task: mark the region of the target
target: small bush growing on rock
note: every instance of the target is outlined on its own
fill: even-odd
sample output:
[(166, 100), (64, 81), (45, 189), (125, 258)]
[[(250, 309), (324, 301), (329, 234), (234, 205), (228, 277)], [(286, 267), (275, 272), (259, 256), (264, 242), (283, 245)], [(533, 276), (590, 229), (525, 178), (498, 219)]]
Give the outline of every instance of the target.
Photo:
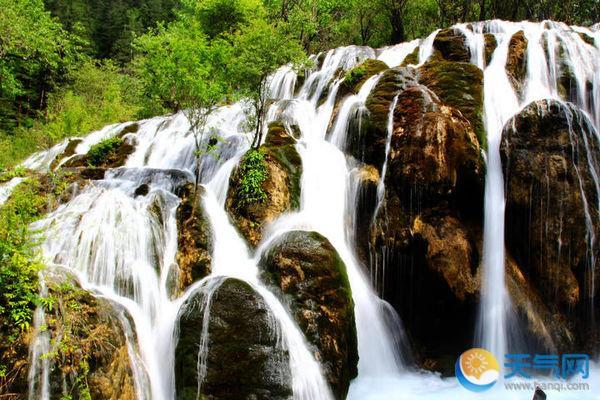
[(115, 137), (111, 138), (105, 139), (94, 145), (90, 149), (87, 155), (88, 161), (89, 166), (99, 166), (106, 162), (112, 156), (116, 155), (117, 149), (125, 142), (120, 138)]
[(237, 205), (238, 208), (244, 207), (251, 204), (263, 202), (266, 198), (266, 194), (262, 186), (268, 177), (268, 173), (264, 154), (258, 150), (252, 149), (246, 153), (239, 166), (240, 175), (241, 179), (239, 187), (236, 194), (238, 204)]
[(346, 84), (350, 87), (352, 87), (358, 83), (365, 75), (367, 72), (365, 68), (361, 65), (351, 69), (351, 70), (347, 72), (345, 76), (345, 80)]

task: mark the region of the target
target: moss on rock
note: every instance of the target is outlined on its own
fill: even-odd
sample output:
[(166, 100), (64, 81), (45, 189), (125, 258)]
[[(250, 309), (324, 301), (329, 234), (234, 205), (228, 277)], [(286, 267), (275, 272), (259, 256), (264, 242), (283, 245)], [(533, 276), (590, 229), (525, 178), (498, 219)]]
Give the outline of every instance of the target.
[(372, 76), (389, 69), (389, 67), (385, 62), (374, 59), (368, 59), (346, 72), (343, 84), (349, 93), (358, 93), (363, 84)]
[(433, 91), (439, 98), (444, 103), (460, 111), (469, 121), (479, 141), (481, 147), (486, 148), (486, 135), (483, 120), (483, 73), (479, 68), (469, 63), (440, 61), (431, 61), (419, 68), (419, 81)]
[(345, 265), (329, 241), (321, 235), (315, 232), (293, 231), (282, 236), (267, 252), (261, 260), (266, 279), (279, 288), (292, 307), (292, 313), (309, 342), (313, 345), (316, 359), (321, 362), (324, 371), (337, 399), (345, 399), (351, 381), (357, 374), (358, 353), (354, 315), (354, 304)]
[(497, 47), (497, 41), (495, 35), (489, 33), (485, 33), (487, 34), (484, 34), (484, 53), (485, 51), (484, 57), (485, 65), (489, 65), (491, 61), (493, 54)]

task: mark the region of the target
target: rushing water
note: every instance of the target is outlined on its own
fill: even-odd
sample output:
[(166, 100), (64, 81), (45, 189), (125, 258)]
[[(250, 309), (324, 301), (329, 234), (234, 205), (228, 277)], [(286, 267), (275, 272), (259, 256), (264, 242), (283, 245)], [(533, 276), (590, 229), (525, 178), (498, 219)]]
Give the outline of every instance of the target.
[[(140, 121), (138, 132), (124, 137), (137, 147), (123, 168), (108, 171), (104, 179), (89, 185), (79, 195), (34, 225), (47, 233), (42, 248), (48, 265), (75, 273), (82, 286), (127, 311), (133, 322), (132, 331), (127, 334), (138, 399), (168, 400), (175, 398), (174, 353), (178, 337), (177, 321), (186, 300), (196, 293), (203, 293), (204, 325), (199, 331), (199, 391), (206, 373), (209, 338), (208, 326), (212, 297), (226, 276), (244, 280), (264, 299), (274, 318), (274, 331), (289, 353), (294, 399), (328, 399), (332, 397), (320, 367), (311, 352), (300, 330), (278, 298), (260, 281), (258, 261), (268, 246), (282, 234), (297, 229), (318, 231), (328, 238), (346, 264), (354, 301), (359, 353), (358, 377), (351, 384), (349, 399), (482, 398), (461, 389), (454, 379), (442, 379), (435, 374), (411, 371), (407, 343), (399, 317), (391, 307), (377, 296), (354, 251), (354, 215), (360, 184), (351, 161), (344, 154), (350, 122), (360, 125), (366, 111), (365, 102), (380, 76), (373, 76), (363, 84), (358, 94), (345, 98), (332, 122), (336, 97), (342, 79), (338, 69), (348, 70), (367, 58), (379, 58), (392, 67), (398, 65), (417, 48), (419, 65), (431, 57), (436, 31), (424, 39), (376, 50), (367, 47), (347, 46), (313, 57), (316, 67), (308, 73), (302, 86), (296, 90), (297, 74), (285, 65), (270, 78), (269, 91), (275, 101), (266, 119), (283, 121), (286, 126), (297, 125), (300, 131), (296, 146), (302, 160), (301, 199), (300, 210), (283, 215), (265, 228), (263, 239), (256, 251), (250, 250), (229, 219), (224, 207), (231, 172), (250, 145), (243, 102), (218, 109), (208, 120), (207, 131), (217, 132), (223, 140), (216, 155), (205, 155), (197, 167), (193, 141), (184, 113)], [(502, 130), (506, 122), (530, 101), (542, 98), (561, 98), (557, 84), (562, 68), (569, 64), (577, 79), (576, 89), (562, 96), (587, 112), (598, 128), (600, 96), (599, 33), (580, 28), (596, 38), (596, 48), (587, 44), (568, 26), (548, 22), (539, 24), (490, 21), (455, 27), (465, 34), (473, 63), (484, 70), (485, 122), (488, 142), (483, 261), (483, 286), (476, 342), (492, 351), (500, 358), (511, 346), (508, 333), (519, 329), (510, 314), (511, 305), (504, 282), (504, 188), (499, 149)], [(202, 199), (213, 233), (212, 273), (177, 296), (172, 280), (178, 271), (176, 210), (180, 201), (172, 192), (183, 183), (191, 180), (198, 167), (205, 191)], [(39, 356), (50, 351), (48, 333), (39, 328), (45, 323), (42, 308), (35, 315), (36, 336), (31, 345), (30, 398), (48, 399), (48, 359)], [(528, 40), (526, 85), (521, 95), (514, 90), (505, 71), (510, 37), (523, 29)], [(118, 134), (127, 123), (108, 126), (81, 139), (72, 157), (86, 153), (95, 142)], [(67, 140), (48, 151), (33, 155), (23, 166), (46, 171), (55, 160), (67, 148)], [(484, 32), (495, 35), (498, 45), (488, 66), (484, 62)], [(388, 134), (385, 149), (389, 154), (394, 124), (395, 98), (389, 111)], [(378, 204), (384, 198), (387, 158), (377, 190)], [(134, 197), (134, 192), (142, 184), (150, 185), (149, 195)], [(519, 398), (518, 394), (499, 392), (491, 398)], [(0, 187), (2, 196), (19, 182)], [(592, 82), (592, 96), (585, 95), (587, 82)], [(559, 47), (564, 49), (561, 63), (557, 55)], [(564, 393), (559, 398), (581, 398)]]

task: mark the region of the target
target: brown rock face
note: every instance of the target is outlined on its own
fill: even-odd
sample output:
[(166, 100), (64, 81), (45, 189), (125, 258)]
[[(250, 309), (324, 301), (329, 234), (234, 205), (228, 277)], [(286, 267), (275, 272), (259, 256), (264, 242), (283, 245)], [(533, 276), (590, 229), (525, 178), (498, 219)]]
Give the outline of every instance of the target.
[(286, 234), (268, 251), (261, 261), (267, 279), (277, 286), (290, 302), (293, 315), (310, 343), (314, 346), (315, 357), (320, 363), (337, 399), (345, 399), (350, 382), (357, 374), (358, 355), (354, 311), (354, 305), (345, 266), (336, 251), (326, 238), (315, 232), (294, 231)]
[(479, 68), (470, 63), (439, 61), (434, 60), (427, 63), (419, 68), (419, 82), (429, 88), (437, 95), (441, 102), (454, 108), (461, 112), (464, 117), (468, 119), (471, 126), (478, 139), (480, 145), (484, 148), (486, 147), (486, 136), (483, 121), (483, 73)]
[(273, 324), (274, 318), (261, 296), (254, 291), (247, 283), (231, 278), (221, 283), (215, 291), (210, 301), (208, 352), (206, 359), (206, 373), (198, 395), (198, 352), (204, 321), (204, 305), (208, 299), (200, 292), (192, 296), (183, 307), (179, 322), (179, 339), (176, 349), (175, 377), (176, 381), (176, 399), (181, 400), (203, 399), (218, 400), (289, 400), (292, 396), (291, 377), (288, 354), (278, 339), (277, 329)]
[[(474, 189), (481, 187), (484, 169), (481, 158), (479, 144), (469, 122), (455, 109), (441, 103), (431, 91), (420, 86), (408, 88), (398, 98), (394, 121), (394, 131), (392, 137), (388, 174), (386, 178), (392, 186), (398, 190), (402, 200), (410, 201), (411, 199), (425, 203), (434, 203), (441, 198), (447, 198), (462, 187)], [(415, 191), (422, 192), (418, 195)]]
[(507, 123), (502, 137), (501, 152), (505, 175), (506, 197), (506, 243), (512, 255), (539, 290), (543, 300), (554, 310), (570, 310), (574, 307), (582, 308), (591, 301), (595, 294), (591, 292), (592, 280), (599, 277), (590, 264), (598, 255), (598, 245), (591, 242), (591, 237), (600, 235), (600, 223), (598, 215), (598, 184), (596, 178), (600, 172), (597, 162), (598, 143), (587, 118), (571, 104), (545, 100), (530, 104), (522, 112)]
[(51, 369), (50, 374), (51, 398), (60, 398), (69, 394), (75, 399), (87, 399), (132, 400), (136, 398), (133, 374), (130, 367), (130, 358), (122, 323), (128, 323), (122, 312), (105, 300), (94, 297), (84, 290), (63, 283), (49, 286), (50, 293), (56, 301), (52, 311), (46, 313), (47, 324), (51, 337)]
[(385, 186), (385, 196), (371, 227), (370, 243), (371, 255), (371, 272), (376, 278), (378, 289), (400, 314), (414, 343), (417, 362), (437, 370), (450, 373), (455, 360), (446, 359), (443, 354), (457, 354), (462, 346), (469, 346), (473, 333), (468, 329), (456, 329), (448, 334), (447, 326), (473, 326), (478, 288), (477, 271), (480, 259), (479, 245), (482, 214), (484, 168), (478, 141), (468, 120), (456, 109), (441, 102), (435, 94), (423, 85), (409, 87), (400, 93), (394, 115), (394, 123)]
[(407, 88), (418, 85), (415, 70), (411, 67), (398, 67), (386, 71), (380, 79), (367, 98), (366, 105), (369, 115), (365, 118), (361, 131), (348, 132), (348, 151), (353, 157), (362, 162), (373, 165), (380, 169), (383, 164), (385, 156), (385, 145), (388, 133), (388, 124), (390, 108), (395, 97), (401, 92)]
[(521, 95), (522, 95), (524, 80), (527, 70), (527, 49), (528, 41), (523, 31), (519, 31), (513, 35), (509, 43), (508, 56), (505, 68), (509, 79), (514, 89)]
[(179, 275), (177, 281), (177, 289), (179, 293), (183, 292), (188, 286), (210, 274), (211, 268), (212, 240), (212, 233), (209, 221), (207, 219), (201, 203), (202, 188), (195, 189), (193, 184), (189, 183), (178, 189), (176, 194), (180, 197), (181, 202), (177, 209), (176, 215), (178, 228), (178, 250), (176, 258), (179, 268)]
[(301, 159), (294, 146), (295, 140), (286, 132), (284, 126), (278, 123), (272, 123), (264, 145), (258, 150), (264, 155), (264, 163), (267, 173), (267, 177), (261, 186), (266, 196), (263, 200), (247, 204), (240, 202), (240, 193), (243, 177), (239, 168), (234, 171), (231, 177), (229, 190), (226, 204), (226, 208), (239, 230), (252, 246), (256, 246), (261, 240), (263, 227), (283, 213), (299, 206), (301, 168)]
[(478, 289), (478, 283), (475, 278), (475, 272), (474, 268), (477, 264), (477, 258), (476, 249), (472, 248), (471, 239), (466, 230), (455, 217), (449, 216), (426, 215), (416, 217), (413, 221), (412, 232), (416, 240), (421, 240), (425, 245), (426, 252), (425, 257), (428, 266), (441, 275), (457, 298), (462, 301), (469, 295), (474, 294)]
[(437, 34), (433, 44), (434, 51), (436, 56), (448, 61), (469, 62), (471, 57), (470, 52), (466, 44), (466, 37), (461, 33), (453, 29), (443, 29)]
[(497, 47), (497, 41), (494, 35), (489, 33), (485, 33), (484, 37), (485, 65), (489, 65), (491, 61), (493, 54)]

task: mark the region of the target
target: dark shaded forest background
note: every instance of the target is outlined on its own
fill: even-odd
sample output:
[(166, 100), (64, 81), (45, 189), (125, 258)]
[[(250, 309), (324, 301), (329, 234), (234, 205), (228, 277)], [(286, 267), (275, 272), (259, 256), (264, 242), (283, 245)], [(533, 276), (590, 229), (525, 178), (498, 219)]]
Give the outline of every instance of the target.
[[(211, 43), (215, 38), (234, 47), (244, 44), (235, 33), (260, 20), (258, 30), (275, 32), (308, 54), (347, 44), (362, 44), (377, 47), (423, 37), (435, 29), (461, 22), (490, 19), (521, 20), (551, 19), (579, 25), (591, 25), (599, 20), (600, 0), (478, 0), (144, 0), (0, 0), (0, 168), (12, 167), (33, 151), (48, 147), (65, 137), (84, 134), (106, 124), (173, 111), (190, 104), (178, 100), (187, 93), (177, 93), (177, 87), (188, 86), (201, 76), (212, 76), (211, 68), (197, 71), (196, 66), (174, 72), (167, 59), (177, 52), (185, 53), (187, 45), (191, 54), (177, 54), (193, 64), (192, 54), (202, 54), (195, 43)], [(231, 64), (225, 51), (221, 51), (220, 62)], [(287, 60), (277, 57), (275, 45), (272, 61)], [(241, 81), (249, 74), (238, 74)], [(239, 84), (228, 84), (235, 89)], [(171, 63), (179, 64), (176, 57)]]

